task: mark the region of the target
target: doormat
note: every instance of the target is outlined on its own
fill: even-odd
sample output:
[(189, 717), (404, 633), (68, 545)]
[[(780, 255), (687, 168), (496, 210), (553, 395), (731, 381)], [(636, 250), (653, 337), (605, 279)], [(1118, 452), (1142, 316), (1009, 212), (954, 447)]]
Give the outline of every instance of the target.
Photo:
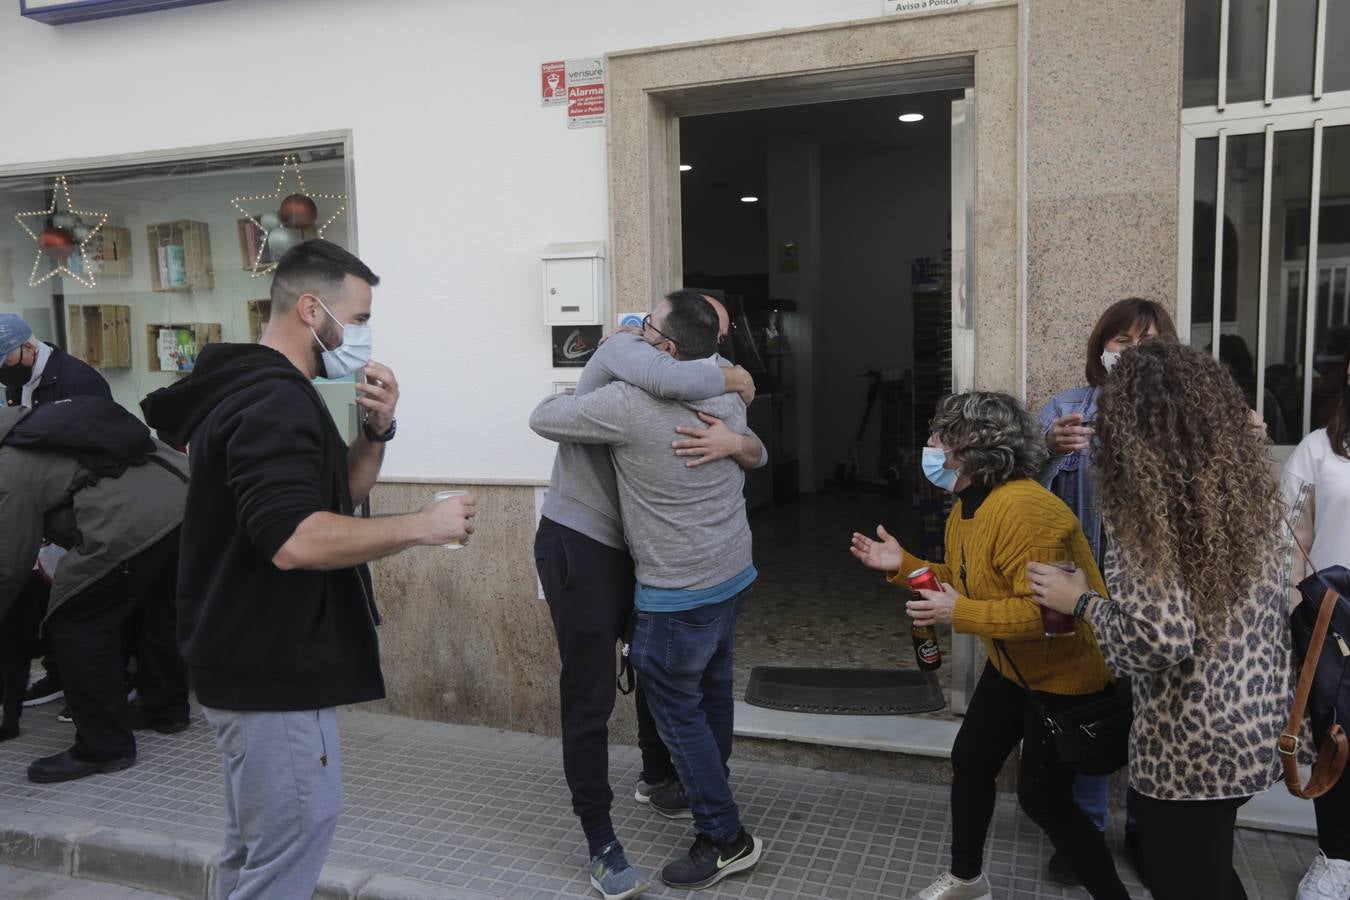
[(945, 707), (945, 700), (935, 674), (918, 670), (871, 669), (845, 669), (759, 666), (752, 670), (744, 701), (752, 705), (784, 711), (838, 715), (902, 715), (936, 711)]

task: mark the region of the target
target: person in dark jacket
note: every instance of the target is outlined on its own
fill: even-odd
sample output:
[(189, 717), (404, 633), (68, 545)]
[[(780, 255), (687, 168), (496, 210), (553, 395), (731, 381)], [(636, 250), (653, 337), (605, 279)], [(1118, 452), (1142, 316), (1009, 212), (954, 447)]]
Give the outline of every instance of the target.
[(75, 396), (97, 396), (112, 399), (109, 384), (98, 371), (83, 361), (66, 353), (54, 345), (36, 340), (27, 322), (16, 314), (0, 314), (0, 358), (4, 358), (0, 370), (0, 383), (5, 387), (5, 405), (29, 407)]
[[(186, 494), (186, 461), (181, 454), (152, 439), (145, 426), (110, 399), (83, 396), (30, 409), (14, 406), (0, 409), (0, 522), (0, 623), (14, 628), (9, 609), (18, 601), (18, 619), (32, 619), (33, 600), (28, 588), (41, 541), (45, 539), (67, 549), (54, 573), (44, 624), (65, 676), (67, 701), (77, 731), (74, 745), (67, 751), (37, 760), (28, 767), (28, 779), (40, 783), (60, 782), (128, 768), (136, 761), (135, 727), (173, 733), (188, 725), (188, 690), (174, 641), (174, 590), (179, 526)], [(105, 425), (132, 430), (137, 462), (105, 471), (92, 469), (93, 459), (50, 446), (15, 446), (15, 436), (41, 419), (38, 431), (64, 438), (71, 431), (105, 433)], [(143, 707), (134, 715), (128, 704), (122, 681), (122, 638), (128, 619), (141, 617), (135, 632)]]
[[(36, 340), (29, 324), (18, 315), (0, 313), (0, 383), (5, 389), (5, 405), (30, 407), (76, 396), (96, 396), (112, 400), (110, 386), (101, 374), (82, 360), (69, 355), (54, 345)], [(60, 669), (54, 654), (48, 654), (43, 660), (45, 675), (27, 689), (23, 702), (23, 706), (35, 706), (61, 699), (63, 695)], [(45, 606), (49, 584), (34, 572), (26, 591), (38, 602)]]
[[(341, 762), (335, 707), (384, 697), (376, 631), (378, 616), (366, 562), (416, 546), (468, 540), (476, 502), (468, 495), (432, 502), (416, 513), (374, 518), (352, 515), (376, 482), (386, 442), (394, 436), (398, 386), (391, 370), (370, 360), (372, 287), (380, 280), (361, 260), (331, 242), (312, 239), (286, 252), (274, 272), (271, 317), (260, 345), (214, 344), (203, 349), (192, 375), (142, 401), (147, 421), (171, 444), (188, 445), (191, 473), (183, 531), (179, 577), (179, 640), (194, 686), (221, 751), (226, 798), (226, 842), (219, 861), (218, 898), (310, 897), (331, 844), (341, 803)], [(356, 401), (366, 415), (361, 435), (348, 448), (311, 380), (321, 374), (333, 378), (360, 372)]]

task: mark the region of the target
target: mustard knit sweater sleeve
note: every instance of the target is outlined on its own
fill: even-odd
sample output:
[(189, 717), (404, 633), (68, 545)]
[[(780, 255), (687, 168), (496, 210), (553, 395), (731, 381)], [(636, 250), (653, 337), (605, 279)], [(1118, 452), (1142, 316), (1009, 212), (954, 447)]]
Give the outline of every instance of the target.
[[(953, 630), (1004, 641), (1042, 640), (1046, 639), (1039, 606), (1033, 598), (1027, 567), (1030, 561), (1046, 561), (1056, 558), (1071, 559), (1088, 574), (1090, 584), (1103, 595), (1105, 587), (1085, 537), (1073, 513), (1053, 495), (1029, 481), (1012, 482), (993, 492), (973, 520), (961, 520), (959, 507), (953, 510), (947, 533), (948, 556), (957, 569), (958, 579), (954, 584), (960, 595), (953, 612)], [(968, 560), (965, 580), (959, 578), (962, 556)]]

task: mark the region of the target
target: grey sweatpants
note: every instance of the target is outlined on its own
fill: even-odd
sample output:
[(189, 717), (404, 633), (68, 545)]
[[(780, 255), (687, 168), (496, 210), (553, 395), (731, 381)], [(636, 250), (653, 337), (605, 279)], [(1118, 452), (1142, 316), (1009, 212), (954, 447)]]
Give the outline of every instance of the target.
[(204, 715), (215, 729), (217, 745), (221, 751), (227, 822), (225, 844), (220, 857), (216, 888), (216, 900), (273, 900), (311, 897), (333, 840), (341, 805), (341, 762), (335, 709), (286, 712), (242, 712), (203, 708)]

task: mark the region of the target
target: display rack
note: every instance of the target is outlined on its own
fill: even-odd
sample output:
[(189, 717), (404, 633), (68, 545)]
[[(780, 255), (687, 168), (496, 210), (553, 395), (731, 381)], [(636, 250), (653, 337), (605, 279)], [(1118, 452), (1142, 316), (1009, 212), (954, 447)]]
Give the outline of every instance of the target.
[(190, 372), (195, 366), (197, 356), (207, 344), (222, 342), (222, 328), (220, 323), (154, 323), (146, 325), (148, 370), (152, 372)]
[(97, 305), (67, 305), (67, 340), (68, 352), (96, 368), (109, 369), (132, 367), (131, 330), (131, 309), (129, 305), (101, 304)]
[[(90, 237), (84, 247), (84, 253), (75, 253), (71, 255), (67, 264), (75, 276), (112, 276), (123, 277), (132, 275), (131, 234), (127, 228), (106, 225)], [(89, 262), (87, 268), (84, 263), (86, 256)]]
[(190, 290), (209, 290), (213, 288), (213, 273), (208, 224), (184, 219), (148, 225), (147, 231), (152, 291), (159, 292)]
[(264, 298), (247, 301), (248, 317), (248, 332), (250, 342), (255, 344), (259, 342), (270, 317), (272, 300)]

